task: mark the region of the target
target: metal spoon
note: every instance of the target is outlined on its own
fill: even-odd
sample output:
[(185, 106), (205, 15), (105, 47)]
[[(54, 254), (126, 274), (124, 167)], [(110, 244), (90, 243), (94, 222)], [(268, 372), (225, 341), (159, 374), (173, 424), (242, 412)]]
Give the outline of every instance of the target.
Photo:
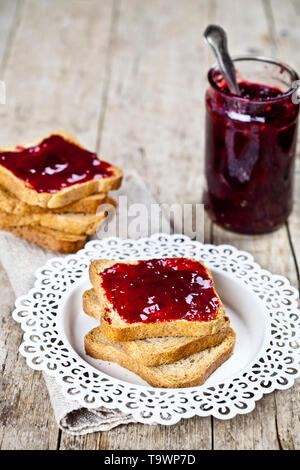
[(208, 25), (204, 32), (204, 36), (209, 45), (211, 46), (216, 56), (220, 70), (229, 89), (231, 93), (236, 95), (240, 95), (239, 87), (237, 83), (235, 70), (233, 62), (228, 52), (227, 45), (227, 36), (223, 28), (217, 25)]

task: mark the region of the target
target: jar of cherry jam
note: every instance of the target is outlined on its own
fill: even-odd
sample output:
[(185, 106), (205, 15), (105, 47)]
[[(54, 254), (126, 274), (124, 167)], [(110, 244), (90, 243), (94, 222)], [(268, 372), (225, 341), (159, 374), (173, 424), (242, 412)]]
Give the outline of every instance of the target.
[(299, 111), (296, 94), (298, 74), (287, 66), (271, 59), (258, 57), (254, 58), (239, 58), (234, 60), (241, 95), (237, 96), (230, 93), (216, 65), (208, 72), (209, 88), (206, 94), (206, 132), (205, 167), (207, 186), (204, 196), (205, 206), (215, 222), (224, 227), (236, 232), (254, 234), (270, 232), (280, 227), (291, 213), (293, 201), (293, 186), (298, 115)]

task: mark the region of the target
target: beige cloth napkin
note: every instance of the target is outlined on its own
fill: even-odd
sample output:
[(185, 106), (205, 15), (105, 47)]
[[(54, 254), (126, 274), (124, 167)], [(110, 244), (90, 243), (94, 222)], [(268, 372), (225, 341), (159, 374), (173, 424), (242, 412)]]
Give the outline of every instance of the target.
[[(118, 410), (111, 410), (103, 408), (91, 409), (83, 408), (79, 403), (65, 398), (54, 378), (43, 374), (58, 425), (62, 430), (71, 434), (78, 435), (98, 431), (107, 431), (121, 424), (136, 422), (131, 415), (127, 415)], [(51, 258), (58, 255), (52, 251), (46, 250), (4, 231), (0, 231), (0, 261), (5, 269), (16, 297), (27, 293), (33, 286), (35, 278), (35, 271), (42, 266)], [(141, 179), (136, 172), (132, 171), (126, 174), (121, 188), (117, 191), (112, 193), (112, 197), (127, 196), (127, 204), (141, 203), (149, 207), (156, 202)], [(171, 226), (168, 221), (163, 215), (162, 219), (162, 226), (152, 226), (152, 233), (159, 232)], [(148, 220), (141, 226), (140, 236), (147, 236), (149, 227)], [(104, 236), (115, 235), (108, 226)], [(124, 215), (116, 213), (118, 219)]]

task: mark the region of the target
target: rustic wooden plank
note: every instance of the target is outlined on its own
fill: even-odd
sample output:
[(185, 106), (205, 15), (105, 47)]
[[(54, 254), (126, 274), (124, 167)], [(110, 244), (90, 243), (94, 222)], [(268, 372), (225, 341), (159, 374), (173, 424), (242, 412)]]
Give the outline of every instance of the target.
[[(113, 432), (107, 433), (102, 433), (101, 440), (101, 446), (109, 449), (112, 443), (114, 449), (145, 450), (158, 450), (163, 449), (168, 450), (211, 449), (212, 446), (210, 428), (210, 419), (196, 418), (185, 420), (181, 420), (178, 424), (171, 426), (154, 425), (132, 424), (125, 427), (116, 428)], [(133, 439), (129, 437), (134, 435)]]
[[(248, 449), (299, 449), (299, 416), (300, 412), (299, 393), (300, 385), (299, 380), (293, 388), (285, 391), (278, 391), (266, 396), (256, 404), (256, 409), (249, 415), (239, 416), (227, 422), (214, 421), (214, 448), (219, 449), (229, 448)], [(227, 243), (244, 250), (248, 251), (253, 254), (257, 262), (267, 269), (274, 273), (279, 273), (286, 276), (294, 286), (298, 287), (297, 267), (293, 258), (287, 228), (284, 227), (272, 234), (259, 236), (249, 236), (233, 234), (214, 225), (213, 230), (213, 240), (215, 244)], [(299, 218), (300, 212), (299, 195), (300, 181), (298, 172), (296, 189), (297, 199), (293, 214), (290, 218), (290, 229), (292, 234), (291, 238), (296, 252), (299, 252)], [(263, 421), (263, 429), (261, 424)]]
[(298, 156), (295, 175), (294, 201), (293, 211), (288, 221), (288, 226), (293, 247), (294, 255), (298, 271), (297, 275), (298, 277), (298, 288), (300, 281), (299, 277), (300, 261), (300, 157), (300, 147), (298, 144)]
[(246, 0), (228, 0), (224, 2), (216, 0), (216, 4), (215, 19), (216, 23), (222, 25), (228, 34), (228, 44), (230, 52), (233, 56), (238, 56), (261, 55), (271, 54), (273, 49), (273, 39), (268, 30), (268, 19), (265, 14), (265, 9), (262, 0), (255, 0), (251, 2), (251, 8)]
[[(298, 0), (290, 0), (284, 3), (284, 5), (276, 0), (271, 0), (270, 4), (271, 16), (273, 23), (273, 32), (276, 45), (277, 57), (296, 69), (299, 73), (300, 67), (300, 63), (298, 51), (300, 11), (300, 6)], [(282, 449), (300, 449), (300, 441), (299, 437), (300, 427), (299, 417), (300, 411), (299, 401), (300, 385), (299, 379), (294, 387), (286, 391), (275, 391), (277, 433), (279, 442)], [(295, 271), (291, 279), (291, 281), (295, 287), (300, 287), (299, 269), (300, 263), (300, 227), (299, 223), (300, 209), (300, 177), (299, 173), (300, 169), (299, 163), (300, 159), (299, 143), (300, 137), (298, 132), (298, 153), (295, 180), (295, 198), (294, 209), (292, 215), (289, 219), (287, 227), (292, 254), (294, 259)]]
[[(228, 41), (230, 52), (233, 56), (262, 55), (266, 55), (271, 54), (274, 48), (274, 42), (272, 34), (268, 30), (269, 24), (265, 14), (265, 7), (262, 0), (254, 0), (251, 4), (251, 8), (247, 7), (247, 0), (228, 0), (224, 2), (216, 0), (212, 3), (210, 16), (211, 22), (222, 25), (228, 35)], [(212, 229), (210, 219), (206, 217), (205, 224), (205, 243), (212, 243)], [(210, 63), (213, 62), (211, 53), (210, 58)], [(202, 133), (204, 130), (204, 124), (202, 124)]]
[[(276, 52), (279, 59), (287, 63), (299, 72), (300, 68), (300, 61), (298, 52), (299, 36), (300, 6), (298, 0), (289, 0), (283, 3), (277, 0), (271, 0), (268, 5), (272, 23), (274, 41), (276, 45)], [(300, 411), (299, 402), (300, 384), (298, 380), (297, 383), (292, 389), (285, 391), (276, 391), (275, 396), (277, 430), (278, 438), (281, 448), (286, 449), (300, 449), (300, 443), (299, 435), (300, 429), (299, 417)], [(294, 285), (299, 287), (300, 245), (300, 227), (299, 223), (300, 211), (300, 170), (299, 163), (300, 157), (299, 146), (300, 136), (298, 132), (298, 151), (297, 166), (295, 182), (295, 199), (294, 210), (289, 220), (288, 227), (291, 248), (293, 252), (295, 267), (295, 273), (291, 279)]]
[[(278, 420), (285, 415), (285, 420), (292, 426), (288, 431), (296, 440), (297, 418), (297, 408), (299, 413), (299, 403), (292, 403), (287, 397), (297, 396), (295, 387), (289, 392), (278, 392), (278, 402), (275, 393), (267, 395), (257, 403), (255, 410), (250, 415), (240, 416), (225, 422), (214, 420), (214, 448), (219, 449), (229, 448), (246, 449), (278, 449), (283, 447), (284, 438), (278, 436)], [(292, 256), (286, 229), (285, 227), (272, 234), (257, 236), (249, 236), (233, 234), (214, 225), (213, 232), (213, 239), (215, 244), (228, 243), (253, 254), (257, 262), (263, 267), (274, 273), (285, 275), (295, 286), (296, 278), (296, 271)], [(286, 401), (284, 408), (279, 406), (279, 397), (285, 393)], [(281, 432), (285, 433), (283, 427)]]
[(0, 265), (0, 281), (1, 289), (0, 312), (0, 349), (1, 377), (0, 400), (1, 405), (0, 418), (0, 449), (27, 449), (56, 448), (57, 438), (57, 427), (48, 398), (48, 394), (40, 373), (32, 371), (18, 353), (18, 348), (22, 340), (23, 334), (12, 318), (11, 313), (15, 299), (14, 294), (4, 269)]
[[(277, 57), (296, 69), (299, 74), (300, 68), (300, 62), (298, 50), (299, 40), (300, 5), (297, 0), (289, 0), (283, 3), (277, 0), (271, 0), (270, 5), (272, 12), (274, 34), (277, 50)], [(300, 382), (299, 379), (293, 388), (286, 391), (276, 391), (275, 395), (277, 427), (278, 439), (282, 449), (300, 449), (300, 425), (299, 421), (300, 409), (299, 403), (300, 389)], [(300, 169), (299, 160), (300, 162), (300, 152), (299, 147), (300, 135), (298, 132), (298, 154), (295, 179), (295, 200), (294, 209), (287, 226), (290, 239), (290, 243), (293, 253), (296, 273), (291, 279), (294, 285), (300, 287), (299, 269), (300, 265)]]
[[(111, 45), (110, 78), (103, 128), (99, 139), (101, 155), (110, 155), (110, 159), (125, 169), (134, 168), (140, 173), (159, 202), (169, 203), (200, 202), (203, 185), (202, 159), (204, 111), (203, 102), (208, 64), (213, 62), (212, 55), (201, 39), (202, 32), (212, 17), (211, 5), (202, 0), (192, 0), (188, 2), (157, 0), (146, 2), (135, 0), (120, 1), (117, 10), (116, 28)], [(80, 438), (63, 435), (60, 448), (79, 448), (83, 444), (85, 448), (134, 449), (204, 449), (211, 448), (211, 418), (195, 418), (190, 420), (184, 420), (173, 427), (134, 425), (122, 426), (108, 432), (84, 437), (84, 445)]]
[[(272, 33), (276, 47), (276, 54), (274, 54), (275, 58), (287, 64), (296, 70), (300, 74), (299, 40), (300, 5), (298, 0), (286, 0), (284, 3), (279, 0), (265, 0), (268, 9), (270, 13), (272, 28)], [(300, 135), (298, 132), (298, 147), (300, 140)], [(298, 160), (300, 157), (298, 154)]]
[[(44, 0), (37, 2), (30, 0), (24, 3), (22, 14), (9, 45), (2, 73), (7, 86), (8, 99), (6, 106), (0, 106), (1, 126), (0, 135), (2, 144), (21, 142), (52, 131), (58, 128), (74, 133), (83, 143), (93, 149), (96, 145), (98, 129), (98, 122), (101, 118), (101, 108), (106, 78), (103, 72), (111, 25), (112, 3), (89, 0), (83, 2), (79, 0), (54, 2)], [(6, 346), (8, 352), (3, 383), (6, 394), (1, 432), (2, 448), (49, 449), (56, 449), (59, 434), (45, 386), (41, 374), (30, 369), (23, 358), (17, 354), (22, 335), (20, 327), (11, 320), (10, 326), (11, 330)]]
[(280, 391), (276, 391), (275, 394), (276, 416), (277, 435), (281, 450), (300, 450), (300, 437), (299, 439), (300, 427), (299, 419), (300, 411), (299, 401), (300, 395), (300, 382), (298, 379), (296, 383), (291, 389)]
[[(104, 154), (111, 150), (114, 159), (118, 160), (121, 166), (133, 166), (139, 170), (161, 202), (185, 201), (195, 201), (195, 180), (184, 185), (178, 180), (178, 174), (185, 176), (185, 168), (197, 171), (197, 165), (185, 156), (187, 167), (181, 168), (180, 151), (185, 144), (185, 140), (193, 141), (194, 126), (182, 137), (174, 113), (174, 98), (177, 106), (183, 101), (181, 87), (174, 96), (169, 84), (174, 82), (174, 71), (177, 71), (176, 82), (189, 84), (189, 70), (184, 72), (176, 68), (169, 43), (161, 33), (165, 21), (160, 8), (161, 4), (156, 2), (154, 8), (157, 24), (153, 25), (149, 19), (145, 23), (141, 17), (140, 5), (133, 9), (126, 1), (126, 12), (120, 4), (119, 25), (113, 45), (117, 50), (119, 43), (127, 42), (131, 48), (124, 48), (111, 63), (111, 83), (108, 91), (106, 117), (101, 138), (101, 148)], [(214, 422), (214, 448), (279, 448), (276, 432), (276, 416), (274, 412), (274, 399), (267, 396), (257, 406), (255, 413), (232, 422), (228, 435), (223, 432), (221, 424), (228, 422)], [(151, 432), (147, 426), (132, 425), (118, 428), (107, 433), (85, 438), (85, 444), (91, 448), (143, 448), (145, 439), (149, 448), (162, 448), (161, 441), (167, 442), (168, 428), (162, 428), (157, 432), (155, 441), (151, 437)], [(265, 53), (267, 45), (271, 51), (274, 46), (271, 35), (267, 33), (267, 21), (264, 16), (262, 4), (257, 2), (260, 13), (259, 28), (252, 26), (257, 24), (256, 17), (250, 15), (248, 10), (244, 12), (245, 20), (241, 33), (248, 34), (248, 38), (241, 45), (238, 32), (233, 35), (233, 42), (239, 46), (239, 53)], [(64, 448), (78, 448), (82, 444), (77, 437), (63, 440)], [(233, 9), (226, 5), (228, 26), (232, 25), (230, 15)], [(214, 6), (210, 6), (207, 23), (213, 18)], [(261, 423), (269, 415), (267, 426), (262, 434)], [(156, 62), (162, 65), (155, 76), (156, 80), (153, 84), (153, 70), (158, 68)], [(175, 136), (170, 132), (171, 126), (175, 119)], [(203, 106), (199, 123), (203, 130)], [(155, 170), (156, 161), (160, 167), (159, 175)], [(132, 429), (129, 440), (126, 434), (128, 428)], [(202, 189), (202, 180), (198, 178), (198, 188)], [(193, 436), (199, 435), (193, 424)], [(193, 74), (198, 74), (194, 67), (188, 64), (187, 68), (193, 67)], [(227, 440), (221, 440), (222, 433), (227, 435)], [(168, 20), (168, 28), (172, 23), (172, 16)], [(173, 144), (179, 150), (172, 152)], [(206, 237), (210, 237), (210, 228), (208, 228)], [(240, 6), (235, 1), (235, 11)], [(122, 26), (127, 34), (122, 36)], [(205, 78), (200, 82), (205, 88)], [(157, 51), (157, 44), (164, 45)], [(207, 56), (203, 45), (203, 57)], [(255, 245), (253, 249), (255, 253), (259, 248)], [(177, 9), (180, 17), (185, 15)], [(265, 243), (260, 250), (265, 252)], [(197, 423), (203, 420), (188, 420)], [(249, 43), (253, 49), (248, 51)], [(168, 70), (172, 67), (172, 76)], [(168, 54), (168, 61), (163, 57)], [(160, 190), (165, 179), (165, 186)], [(174, 168), (170, 167), (170, 159)], [(190, 89), (188, 93), (194, 96)], [(189, 52), (188, 57), (194, 55)], [(193, 36), (190, 30), (189, 35)]]
[[(293, 388), (286, 391), (278, 391), (266, 396), (256, 404), (256, 408), (250, 415), (238, 416), (228, 422), (215, 421), (214, 428), (214, 447), (222, 449), (226, 448), (251, 449), (284, 449), (299, 448), (299, 415), (300, 411), (299, 396), (299, 381)], [(270, 235), (253, 237), (233, 235), (214, 225), (213, 234), (214, 243), (228, 243), (252, 253), (261, 265), (272, 272), (286, 275), (293, 285), (297, 286), (297, 274), (288, 239), (286, 227)], [(261, 424), (263, 421), (263, 429)]]
[(276, 45), (276, 55), (278, 59), (288, 64), (292, 67), (299, 71), (300, 65), (300, 60), (298, 52), (299, 34), (300, 6), (298, 0), (286, 0), (284, 3), (279, 0), (268, 0), (266, 3), (272, 25), (274, 41)]
[[(278, 438), (282, 449), (300, 449), (300, 422), (299, 418), (300, 412), (300, 380), (298, 380), (294, 387), (286, 391), (276, 391), (275, 398), (277, 417), (277, 426)], [(296, 271), (295, 275), (292, 280), (294, 286), (300, 288), (299, 268), (300, 266), (300, 170), (300, 158), (298, 157), (297, 171), (295, 177), (295, 198), (294, 209), (288, 221), (288, 228), (290, 239), (290, 243), (292, 247), (295, 267)], [(298, 154), (300, 153), (298, 143)]]

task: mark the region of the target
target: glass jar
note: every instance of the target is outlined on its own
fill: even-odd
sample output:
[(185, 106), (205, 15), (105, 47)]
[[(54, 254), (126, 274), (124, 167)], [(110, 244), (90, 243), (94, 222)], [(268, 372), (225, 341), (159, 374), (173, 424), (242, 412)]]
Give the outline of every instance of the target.
[(206, 126), (205, 167), (207, 186), (204, 196), (205, 206), (215, 222), (227, 229), (242, 233), (255, 234), (273, 231), (283, 224), (291, 212), (293, 200), (293, 185), (299, 104), (295, 98), (297, 86), (295, 81), (299, 79), (297, 73), (284, 64), (263, 57), (243, 58), (234, 59), (241, 96), (230, 94), (217, 66), (212, 67), (208, 72), (209, 88), (206, 94)]

